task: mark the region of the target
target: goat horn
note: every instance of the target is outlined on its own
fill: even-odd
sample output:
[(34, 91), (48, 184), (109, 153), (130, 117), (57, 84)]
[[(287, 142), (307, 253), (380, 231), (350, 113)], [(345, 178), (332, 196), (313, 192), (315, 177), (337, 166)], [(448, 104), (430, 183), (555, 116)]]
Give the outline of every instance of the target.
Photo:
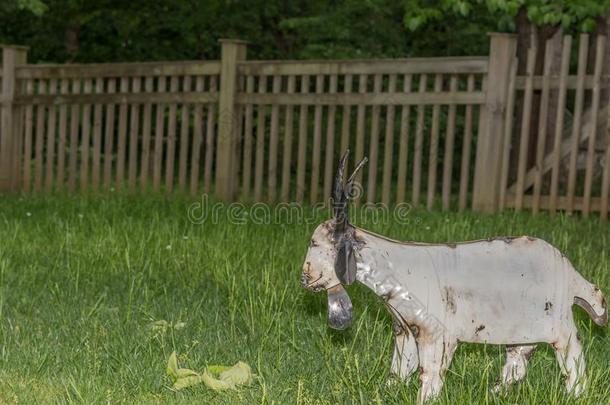
[(333, 198), (334, 211), (335, 217), (339, 217), (340, 211), (344, 209), (345, 202), (344, 191), (343, 177), (346, 164), (349, 152), (348, 148), (343, 155), (340, 160), (335, 179)]
[(345, 189), (346, 197), (349, 198), (351, 194), (351, 189), (356, 176), (360, 169), (368, 162), (368, 158), (364, 157), (356, 166), (352, 174), (347, 181)]

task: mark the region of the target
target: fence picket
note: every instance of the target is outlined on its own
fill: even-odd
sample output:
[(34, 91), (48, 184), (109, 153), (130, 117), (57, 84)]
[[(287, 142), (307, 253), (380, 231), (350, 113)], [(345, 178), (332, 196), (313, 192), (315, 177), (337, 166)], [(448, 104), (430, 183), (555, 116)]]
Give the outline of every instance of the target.
[[(453, 165), (454, 145), (455, 131), (456, 109), (456, 105), (450, 105), (448, 108), (448, 113), (446, 134), (444, 150), (443, 175), (442, 190), (442, 207), (445, 211), (449, 209), (450, 205), (452, 175)], [(450, 92), (456, 92), (458, 88), (458, 79), (457, 75), (452, 75), (450, 79)]]
[[(368, 167), (367, 202), (371, 203), (375, 201), (377, 196), (377, 182), (378, 160), (380, 121), (380, 105), (375, 105), (371, 107), (372, 113), (371, 125), (369, 162)], [(378, 73), (374, 78), (373, 90), (375, 94), (381, 94), (382, 88), (382, 77)]]
[(536, 159), (537, 175), (534, 185), (532, 210), (534, 214), (538, 213), (540, 208), (540, 198), (542, 186), (543, 173), (542, 169), (545, 150), (545, 144), (547, 137), (547, 122), (550, 86), (550, 79), (552, 59), (554, 50), (553, 46), (554, 42), (552, 39), (546, 41), (543, 71), (543, 85), (540, 103), (540, 114), (536, 148)]
[[(281, 201), (286, 202), (289, 200), (290, 188), (290, 182), (292, 158), (293, 128), (294, 113), (293, 106), (287, 105), (285, 108), (285, 125), (283, 157), (282, 172)], [(294, 75), (288, 76), (287, 87), (287, 94), (293, 94), (295, 91), (295, 83), (296, 79)]]
[[(100, 180), (101, 145), (102, 141), (102, 109), (103, 107), (101, 103), (95, 103), (94, 107), (93, 130), (93, 152), (92, 175), (92, 188), (94, 191), (98, 191)], [(101, 94), (104, 92), (104, 78), (97, 77), (95, 84), (95, 94)]]
[[(567, 212), (570, 213), (574, 211), (574, 198), (575, 194), (577, 173), (576, 166), (581, 134), (581, 123), (584, 100), (584, 84), (587, 67), (587, 63), (589, 39), (588, 34), (581, 34), (579, 38), (578, 68), (577, 73), (577, 85), (571, 138), (567, 196)], [(552, 212), (556, 211), (553, 208)]]
[[(382, 185), (382, 203), (389, 206), (391, 199), (392, 168), (393, 162), (394, 138), (394, 125), (395, 107), (392, 105), (388, 105), (386, 112), (386, 127), (384, 143), (384, 157)], [(388, 93), (393, 94), (396, 90), (396, 74), (389, 75), (388, 88)]]
[[(80, 170), (80, 187), (81, 191), (86, 190), (89, 182), (91, 137), (91, 104), (88, 103), (83, 106), (82, 123), (81, 161)], [(89, 94), (92, 92), (92, 79), (86, 77), (84, 81), (83, 94)]]
[[(266, 106), (260, 103), (257, 107), (257, 126), (256, 145), (255, 149), (256, 155), (255, 160), (254, 197), (256, 201), (261, 201), (262, 197), (262, 191), (264, 171), (265, 132), (266, 112)], [(258, 93), (263, 95), (266, 91), (267, 83), (267, 76), (259, 76), (258, 89)]]
[[(178, 187), (181, 193), (185, 191), (188, 159), (188, 146), (190, 119), (190, 112), (192, 105), (185, 103), (181, 103), (181, 116), (180, 139)], [(191, 91), (191, 76), (186, 76), (183, 80), (183, 86), (182, 91), (187, 92)]]
[[(273, 104), (271, 108), (270, 137), (269, 143), (268, 176), (268, 202), (274, 203), (277, 197), (277, 152), (279, 139), (278, 138), (279, 104)], [(279, 93), (281, 89), (281, 76), (273, 76), (272, 92), (275, 94)]]
[[(608, 108), (608, 114), (605, 125), (604, 132), (606, 138), (604, 143), (607, 145), (604, 157), (606, 164), (603, 170), (602, 179), (601, 194), (600, 215), (601, 221), (605, 223), (608, 218), (608, 211), (610, 203), (610, 199), (609, 195), (610, 189), (610, 164), (607, 163), (610, 162), (610, 108)], [(610, 92), (608, 92), (608, 105), (610, 105)]]
[[(35, 158), (34, 181), (34, 191), (41, 191), (43, 174), (43, 164), (44, 136), (45, 132), (44, 123), (45, 113), (46, 109), (44, 105), (38, 105), (36, 112), (36, 131)], [(45, 94), (46, 90), (46, 82), (42, 80), (38, 82), (37, 91), (38, 94)]]
[[(201, 148), (203, 144), (203, 105), (199, 104), (195, 104), (194, 110), (193, 127), (194, 125), (193, 133), (191, 157), (190, 192), (190, 195), (194, 197), (197, 193), (199, 189), (199, 175), (201, 170), (200, 166)], [(196, 92), (204, 92), (204, 76), (197, 76), (195, 84), (195, 88)]]
[[(31, 171), (32, 149), (33, 121), (33, 107), (29, 104), (25, 109), (24, 145), (23, 170), (23, 186), (26, 193), (31, 192)], [(33, 80), (27, 80), (25, 90), (27, 95), (33, 93)]]
[[(355, 164), (361, 160), (364, 156), (365, 130), (365, 120), (366, 106), (363, 104), (359, 104), (357, 107), (356, 137), (355, 156)], [(359, 76), (359, 85), (358, 92), (362, 94), (366, 93), (368, 76), (363, 74)], [(358, 174), (356, 178), (356, 182), (362, 183), (363, 173), (362, 169)], [(360, 201), (356, 201), (357, 203)]]
[[(151, 120), (152, 110), (152, 103), (148, 102), (143, 105), (142, 122), (142, 156), (140, 170), (140, 188), (143, 192), (148, 189), (148, 184), (151, 144), (151, 128), (152, 124)], [(146, 76), (144, 80), (144, 92), (150, 95), (153, 91), (153, 76)]]
[[(427, 192), (427, 209), (431, 210), (433, 206), (436, 190), (436, 184), (438, 160), (439, 129), (440, 125), (440, 105), (437, 104), (433, 106), (432, 117), (431, 137), (429, 153), (428, 183)], [(442, 75), (438, 74), (435, 77), (434, 91), (439, 93), (442, 89), (443, 81)]]
[[(335, 130), (336, 106), (332, 105), (328, 107), (328, 115), (326, 136), (325, 157), (325, 165), (324, 184), (323, 199), (325, 203), (331, 197), (331, 193), (333, 181), (332, 177), (335, 163), (334, 151), (335, 139)], [(336, 94), (337, 90), (337, 82), (338, 80), (337, 75), (331, 75), (329, 85), (329, 94)]]
[[(140, 134), (139, 130), (140, 116), (140, 107), (138, 103), (133, 103), (130, 108), (129, 140), (129, 151), (128, 174), (128, 189), (130, 193), (135, 192), (136, 188), (138, 155)], [(140, 92), (141, 85), (141, 81), (140, 77), (134, 77), (132, 80), (132, 88), (131, 90), (132, 94), (136, 94)]]
[[(501, 164), (499, 206), (500, 210), (505, 209), (507, 202), (507, 191), (510, 161), (511, 145), (513, 133), (514, 110), (515, 104), (515, 88), (518, 60), (514, 59), (511, 66), (511, 70), (508, 88), (508, 94), (505, 124), (503, 131), (502, 160)], [(462, 180), (460, 188), (460, 212), (466, 207), (466, 198), (468, 179), (467, 167), (469, 162), (470, 149), (468, 149), (468, 155), (462, 157)], [(466, 127), (470, 128), (471, 123), (472, 107), (468, 106), (466, 113), (467, 114)], [(471, 133), (464, 141), (464, 148), (467, 148), (466, 139), (471, 143)], [(462, 188), (462, 183), (467, 184)], [(470, 77), (469, 79), (469, 89), (470, 87)]]
[[(47, 153), (46, 162), (45, 190), (48, 192), (52, 190), (53, 186), (53, 177), (55, 166), (55, 151), (56, 147), (55, 143), (56, 131), (56, 106), (49, 106), (47, 112), (47, 120), (46, 135), (47, 139), (46, 152)], [(49, 82), (49, 94), (52, 95), (57, 93), (57, 80), (52, 78)]]
[[(112, 167), (114, 147), (114, 136), (115, 114), (115, 104), (106, 104), (105, 129), (104, 161), (104, 186), (105, 190), (109, 190), (112, 183)], [(113, 94), (116, 90), (116, 79), (110, 78), (107, 85), (107, 94)]]
[(519, 146), (517, 184), (517, 188), (515, 200), (515, 207), (517, 211), (521, 210), (523, 206), (525, 171), (527, 167), (527, 162), (528, 142), (530, 135), (530, 128), (532, 107), (533, 91), (533, 79), (536, 62), (537, 48), (535, 42), (528, 50), (526, 72), (527, 76), (526, 81), (526, 86), (524, 100), (523, 115), (521, 129)]
[[(128, 104), (121, 104), (119, 107), (118, 140), (117, 147), (117, 165), (115, 182), (117, 191), (121, 191), (125, 180), (125, 166), (126, 152), (127, 136), (128, 114)], [(120, 93), (125, 95), (129, 90), (129, 79), (125, 77), (120, 79)]]
[[(473, 130), (472, 126), (473, 120), (473, 105), (467, 105), (465, 109), (464, 131), (463, 135), (462, 154), (460, 173), (459, 204), (459, 211), (463, 212), (467, 205), (467, 197), (469, 185), (470, 171), (470, 159), (472, 144)], [(475, 78), (473, 74), (469, 74), (467, 81), (467, 91), (469, 92), (474, 90), (475, 84)]]
[[(397, 192), (396, 203), (403, 203), (405, 200), (405, 193), (407, 177), (408, 157), (409, 132), (410, 122), (410, 105), (403, 105), (401, 108), (400, 133), (398, 167)], [(405, 75), (403, 83), (403, 92), (407, 93), (411, 92), (412, 79), (412, 75)]]
[[(78, 143), (80, 119), (80, 106), (77, 104), (72, 104), (70, 112), (70, 149), (68, 163), (68, 189), (71, 193), (75, 190), (76, 186), (77, 173), (78, 155)], [(72, 94), (76, 94), (80, 92), (80, 79), (72, 79)]]
[[(425, 105), (421, 104), (417, 106), (417, 116), (415, 140), (414, 151), (413, 174), (413, 181), (412, 202), (415, 207), (419, 205), (421, 186), (421, 177), (424, 131), (424, 123)], [(418, 92), (423, 93), (427, 91), (427, 75), (423, 74), (420, 75)]]
[(566, 101), (567, 85), (567, 79), (569, 72), (570, 56), (572, 44), (572, 36), (564, 36), (563, 41), (559, 92), (557, 100), (558, 104), (552, 155), (552, 167), (549, 204), (549, 209), (552, 213), (556, 210), (557, 204), (560, 163), (562, 151), (562, 140), (564, 113)]
[[(319, 187), (320, 161), (321, 142), (322, 132), (322, 105), (316, 105), (314, 109), (313, 151), (312, 154), (311, 177), (310, 196), (310, 202), (314, 203), (318, 201)], [(316, 94), (322, 94), (324, 85), (324, 75), (316, 75), (316, 83), (315, 90)]]
[[(204, 189), (205, 193), (211, 193), (212, 187), (212, 171), (216, 137), (215, 126), (216, 108), (215, 104), (211, 103), (207, 105), (206, 137), (204, 179)], [(209, 92), (216, 93), (218, 92), (216, 76), (211, 76), (209, 83)]]
[[(307, 147), (307, 125), (308, 107), (304, 104), (300, 106), (299, 117), (299, 134), (297, 164), (297, 179), (296, 202), (302, 203), (304, 199), (305, 187), (306, 149)], [(305, 94), (309, 92), (309, 76), (302, 76), (301, 81), (301, 94)]]
[[(340, 153), (343, 154), (349, 148), (350, 142), (350, 135), (351, 113), (351, 105), (345, 104), (342, 109), (342, 130), (340, 148)], [(344, 78), (343, 94), (349, 94), (352, 92), (352, 88), (353, 76), (350, 74), (346, 74)]]
[[(170, 103), (168, 110), (169, 112), (167, 126), (167, 146), (165, 158), (165, 194), (170, 194), (174, 189), (174, 161), (176, 158), (176, 133), (177, 129), (176, 127), (178, 107), (175, 103)], [(170, 80), (169, 91), (173, 94), (178, 91), (178, 77), (173, 75)]]
[[(155, 135), (153, 165), (153, 190), (156, 192), (160, 190), (162, 166), (164, 137), (165, 117), (165, 105), (162, 103), (157, 103), (156, 108)], [(166, 91), (166, 76), (159, 76), (157, 84), (157, 93), (162, 93)]]
[[(169, 194), (173, 191), (174, 177), (174, 165), (175, 155), (176, 135), (177, 127), (176, 129), (177, 117), (177, 107), (176, 103), (171, 103), (169, 106), (167, 147), (166, 152), (165, 193)], [(177, 76), (172, 76), (170, 80), (170, 92), (175, 94), (178, 90), (179, 82)]]
[[(592, 97), (591, 106), (591, 122), (587, 148), (587, 155), (585, 177), (585, 181), (584, 198), (582, 210), (583, 217), (587, 217), (591, 209), (591, 199), (594, 163), (598, 113), (600, 104), (601, 82), (601, 78), (606, 40), (604, 36), (598, 35), (596, 43), (594, 68)], [(610, 148), (608, 144), (605, 147)]]
[[(253, 128), (253, 104), (247, 104), (245, 108), (244, 146), (243, 151), (243, 163), (242, 165), (243, 169), (242, 174), (243, 178), (242, 187), (242, 195), (245, 199), (249, 197), (251, 181), (252, 159)], [(254, 77), (250, 75), (246, 80), (246, 93), (254, 93)]]

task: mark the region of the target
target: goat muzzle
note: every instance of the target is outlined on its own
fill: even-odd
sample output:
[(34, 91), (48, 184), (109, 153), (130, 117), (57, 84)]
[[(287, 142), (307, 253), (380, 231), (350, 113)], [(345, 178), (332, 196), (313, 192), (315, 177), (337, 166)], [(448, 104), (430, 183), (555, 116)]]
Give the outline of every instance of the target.
[(328, 300), (328, 322), (330, 327), (337, 330), (345, 330), (352, 324), (352, 304), (348, 294), (341, 284), (337, 285), (327, 290)]

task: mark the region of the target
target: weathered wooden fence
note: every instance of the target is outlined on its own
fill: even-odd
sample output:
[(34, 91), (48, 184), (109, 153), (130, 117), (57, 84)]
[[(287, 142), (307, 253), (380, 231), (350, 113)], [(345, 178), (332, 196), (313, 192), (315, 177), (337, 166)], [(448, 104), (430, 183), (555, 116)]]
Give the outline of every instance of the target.
[[(600, 212), (603, 219), (607, 218), (608, 211), (610, 180), (610, 134), (608, 126), (610, 113), (610, 76), (602, 74), (604, 60), (605, 36), (592, 38), (585, 34), (578, 38), (576, 66), (571, 67), (574, 42), (571, 36), (564, 36), (560, 51), (561, 61), (556, 73), (552, 73), (555, 41), (550, 40), (546, 43), (543, 75), (534, 75), (537, 54), (536, 43), (528, 50), (527, 71), (524, 76), (517, 76), (514, 67), (511, 77), (507, 113), (507, 126), (505, 130), (500, 208), (513, 207), (518, 210), (530, 209), (537, 213), (540, 209), (552, 211), (563, 210), (568, 212), (581, 211), (585, 216), (594, 211)], [(537, 128), (531, 128), (535, 93), (539, 94)], [(519, 110), (515, 109), (516, 102), (522, 106)]]
[[(404, 201), (433, 208), (462, 210), (471, 205), (476, 210), (490, 212), (507, 207), (557, 210), (608, 211), (608, 170), (604, 171), (599, 189), (592, 186), (596, 145), (594, 131), (582, 127), (583, 93), (591, 91), (592, 114), (597, 114), (602, 88), (607, 88), (610, 80), (600, 73), (601, 55), (597, 58), (592, 76), (581, 56), (577, 76), (568, 75), (570, 36), (565, 39), (564, 67), (559, 77), (533, 75), (533, 67), (526, 76), (516, 76), (516, 40), (512, 35), (492, 34), (489, 57), (418, 58), (385, 60), (251, 61), (246, 59), (246, 43), (223, 40), (221, 61), (69, 65), (26, 65), (26, 48), (4, 47), (2, 71), (2, 125), (0, 129), (0, 187), (4, 190), (35, 192), (118, 189), (132, 192), (149, 189), (166, 192), (213, 193), (224, 200), (319, 202), (330, 196), (334, 166), (341, 152), (349, 147), (353, 152), (352, 163), (366, 154), (371, 161), (361, 176), (363, 200), (390, 204)], [(537, 131), (536, 161), (527, 161), (533, 95), (540, 91), (540, 115), (546, 114), (550, 98), (560, 103), (556, 128)], [(589, 139), (583, 197), (574, 197), (580, 177), (573, 163), (579, 144)], [(559, 195), (561, 160), (570, 154), (569, 179), (565, 197)], [(566, 115), (573, 116), (573, 129), (567, 138), (562, 132)], [(566, 103), (566, 94), (574, 90), (575, 104)], [(590, 39), (581, 37), (581, 48)]]
[[(244, 107), (242, 194), (246, 196), (253, 194), (255, 200), (282, 200), (315, 202), (330, 197), (333, 174), (339, 152), (349, 147), (354, 151), (353, 164), (365, 154), (371, 159), (362, 177), (366, 201), (387, 203), (405, 201), (408, 185), (414, 205), (419, 203), (423, 188), (426, 192), (426, 203), (431, 209), (438, 192), (445, 207), (450, 205), (454, 167), (453, 159), (455, 147), (463, 148), (465, 157), (470, 155), (473, 130), (473, 110), (484, 102), (484, 94), (480, 87), (487, 68), (487, 60), (480, 58), (442, 58), (434, 60), (421, 59), (381, 61), (283, 62), (276, 63), (248, 62), (239, 65), (238, 71), (245, 82), (245, 90), (237, 95), (238, 104)], [(466, 159), (460, 173), (462, 206), (466, 204), (471, 159)], [(461, 145), (455, 145), (458, 108), (466, 131)], [(444, 148), (439, 147), (440, 133), (444, 133)], [(441, 109), (447, 108), (446, 120), (441, 120)], [(428, 154), (426, 171), (424, 165), (424, 154)], [(426, 109), (431, 111), (431, 117), (426, 117)], [(393, 160), (399, 159), (395, 170)], [(292, 170), (296, 163), (296, 176)], [(423, 183), (427, 178), (427, 188)]]
[[(131, 191), (150, 188), (172, 191), (176, 181), (181, 190), (189, 188), (196, 193), (201, 182), (206, 192), (210, 191), (212, 182), (212, 157), (220, 67), (219, 62), (188, 62), (182, 63), (111, 64), (91, 65), (24, 65), (13, 69), (16, 87), (10, 107), (5, 104), (6, 116), (12, 116), (12, 121), (3, 126), (3, 162), (10, 165), (9, 175), (4, 177), (4, 188), (32, 191), (107, 189), (114, 187), (118, 190), (125, 188)], [(3, 77), (9, 74), (6, 62)], [(201, 144), (204, 140), (208, 143), (204, 149)]]

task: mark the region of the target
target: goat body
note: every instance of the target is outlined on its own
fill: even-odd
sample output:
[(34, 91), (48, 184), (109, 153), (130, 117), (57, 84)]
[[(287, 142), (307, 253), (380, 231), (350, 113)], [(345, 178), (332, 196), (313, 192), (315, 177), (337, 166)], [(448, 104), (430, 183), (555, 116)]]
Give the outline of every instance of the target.
[[(584, 363), (571, 308), (574, 303), (582, 306), (598, 325), (607, 324), (607, 311), (603, 296), (597, 287), (585, 280), (573, 267), (567, 258), (545, 241), (529, 237), (501, 238), (452, 244), (427, 244), (395, 241), (356, 227), (354, 237), (358, 241), (357, 262), (357, 280), (372, 290), (386, 302), (401, 330), (408, 328), (416, 337), (422, 383), (420, 402), (437, 395), (442, 386), (441, 374), (448, 367), (458, 342), (484, 343), (514, 345), (509, 351), (507, 364), (530, 354), (535, 343), (543, 342), (550, 343), (554, 348), (563, 371), (568, 374), (567, 389), (578, 394), (584, 387)], [(503, 379), (510, 383), (514, 375), (504, 375)], [(402, 354), (396, 349), (395, 360)], [(411, 358), (404, 360), (413, 365), (412, 353)]]
[[(335, 232), (335, 221), (329, 220), (319, 226), (314, 232), (303, 268), (302, 282), (305, 287), (314, 291), (329, 290), (329, 314), (331, 325), (347, 326), (351, 318), (351, 302), (342, 287), (336, 268), (353, 266), (356, 280), (368, 287), (384, 301), (395, 319), (396, 344), (392, 364), (392, 372), (404, 379), (419, 367), (422, 385), (419, 396), (420, 402), (436, 396), (442, 388), (442, 374), (448, 368), (458, 342), (464, 342), (508, 345), (506, 362), (499, 387), (520, 380), (525, 376), (528, 359), (537, 343), (548, 343), (553, 346), (562, 371), (567, 375), (567, 389), (577, 395), (585, 388), (585, 364), (572, 313), (573, 304), (581, 305), (598, 325), (607, 325), (607, 307), (601, 291), (582, 277), (562, 253), (543, 240), (529, 237), (500, 238), (451, 244), (432, 244), (397, 241), (351, 226), (340, 233)], [(352, 250), (354, 265), (341, 259), (346, 245)], [(343, 298), (335, 302), (335, 295)]]
[(343, 287), (357, 280), (372, 290), (383, 299), (394, 317), (396, 341), (391, 370), (404, 379), (419, 367), (421, 384), (418, 399), (420, 403), (437, 395), (443, 386), (442, 375), (449, 366), (458, 342), (484, 343), (509, 345), (500, 386), (520, 380), (525, 376), (527, 361), (537, 343), (545, 342), (552, 345), (563, 373), (567, 375), (567, 390), (577, 395), (585, 388), (585, 365), (571, 309), (573, 304), (581, 306), (598, 325), (606, 325), (608, 316), (605, 300), (598, 288), (584, 279), (561, 252), (544, 241), (532, 237), (501, 238), (450, 244), (431, 244), (395, 241), (353, 226), (349, 222), (348, 210), (356, 174), (366, 162), (366, 157), (360, 161), (344, 184), (343, 177), (349, 151), (345, 151), (339, 163), (333, 194), (334, 218), (319, 225), (312, 236), (303, 267), (301, 281), (303, 286), (313, 291), (327, 291), (329, 303), (329, 324), (336, 329), (345, 329), (352, 321), (352, 303)]

